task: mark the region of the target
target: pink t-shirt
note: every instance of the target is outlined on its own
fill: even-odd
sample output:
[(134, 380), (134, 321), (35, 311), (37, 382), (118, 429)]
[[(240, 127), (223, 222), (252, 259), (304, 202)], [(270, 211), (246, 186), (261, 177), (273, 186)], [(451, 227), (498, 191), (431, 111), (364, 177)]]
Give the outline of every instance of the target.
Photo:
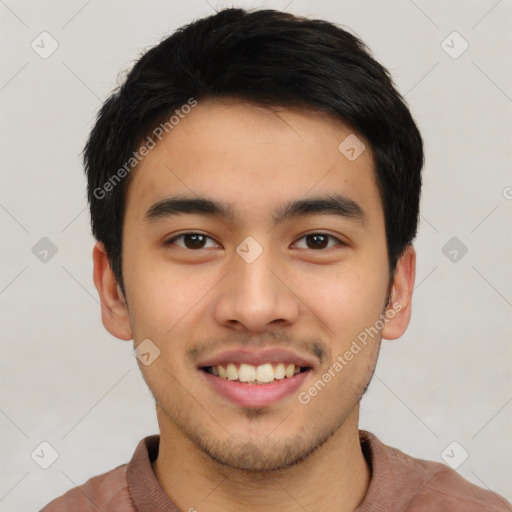
[[(371, 469), (371, 479), (366, 495), (355, 512), (512, 512), (512, 505), (499, 495), (472, 484), (446, 465), (431, 461), (416, 459), (382, 443), (370, 432), (360, 430), (360, 442), (365, 457)], [(137, 512), (182, 512), (165, 493), (155, 476), (150, 463), (157, 458), (160, 435), (152, 435), (140, 441), (130, 462), (89, 480), (46, 505), (40, 512)]]

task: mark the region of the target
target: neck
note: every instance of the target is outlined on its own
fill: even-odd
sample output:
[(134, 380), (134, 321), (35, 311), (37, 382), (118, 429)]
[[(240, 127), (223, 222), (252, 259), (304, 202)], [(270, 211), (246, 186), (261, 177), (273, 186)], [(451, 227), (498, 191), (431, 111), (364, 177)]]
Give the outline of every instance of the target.
[(281, 512), (318, 512), (333, 509), (333, 502), (339, 512), (353, 512), (363, 499), (370, 481), (370, 470), (362, 452), (359, 440), (358, 421), (359, 409), (357, 405), (340, 428), (320, 447), (300, 463), (282, 470), (269, 472), (252, 472), (226, 467), (211, 459), (176, 428), (161, 420), (162, 411), (158, 411), (161, 431), (158, 458), (153, 463), (153, 469), (162, 488), (177, 506), (183, 511), (220, 512), (233, 512), (241, 510), (255, 512), (277, 509)]

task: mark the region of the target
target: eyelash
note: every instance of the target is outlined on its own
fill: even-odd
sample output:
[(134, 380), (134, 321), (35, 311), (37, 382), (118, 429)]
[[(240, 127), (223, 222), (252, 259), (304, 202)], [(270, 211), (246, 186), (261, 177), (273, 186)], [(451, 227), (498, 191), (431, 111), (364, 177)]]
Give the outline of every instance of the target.
[[(336, 241), (336, 246), (346, 246), (346, 244), (338, 238), (332, 235), (326, 233), (318, 232), (312, 232), (304, 235), (297, 240), (301, 240), (309, 236), (320, 235)], [(165, 242), (164, 245), (171, 245), (177, 240), (185, 236), (190, 235), (199, 235), (211, 240), (213, 240), (213, 238), (198, 232), (186, 232), (175, 236)], [(306, 250), (310, 250), (318, 252), (326, 251), (334, 247), (328, 247), (326, 248), (318, 249), (314, 249), (306, 248)], [(194, 251), (199, 251), (203, 249), (203, 247), (196, 249), (190, 249), (185, 247), (177, 246), (184, 250)]]

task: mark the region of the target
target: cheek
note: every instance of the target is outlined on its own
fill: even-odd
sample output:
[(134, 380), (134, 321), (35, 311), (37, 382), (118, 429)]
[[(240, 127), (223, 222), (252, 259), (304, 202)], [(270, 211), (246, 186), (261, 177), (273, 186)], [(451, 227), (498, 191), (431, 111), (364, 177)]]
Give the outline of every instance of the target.
[(187, 324), (187, 316), (195, 315), (207, 305), (207, 291), (214, 286), (217, 279), (206, 269), (201, 269), (197, 266), (181, 266), (173, 265), (161, 258), (157, 259), (148, 252), (142, 251), (138, 253), (132, 252), (130, 257), (126, 258), (124, 264), (125, 284), (129, 300), (130, 312), (135, 334), (144, 337), (152, 337), (162, 340), (173, 333), (175, 324), (177, 328)]
[(321, 269), (321, 271), (308, 273), (307, 281), (307, 287), (300, 296), (307, 297), (306, 304), (314, 314), (330, 329), (327, 335), (336, 335), (337, 343), (345, 345), (361, 331), (375, 323), (383, 309), (387, 287), (387, 272), (382, 269), (374, 269), (370, 266), (362, 266), (349, 265), (328, 269)]

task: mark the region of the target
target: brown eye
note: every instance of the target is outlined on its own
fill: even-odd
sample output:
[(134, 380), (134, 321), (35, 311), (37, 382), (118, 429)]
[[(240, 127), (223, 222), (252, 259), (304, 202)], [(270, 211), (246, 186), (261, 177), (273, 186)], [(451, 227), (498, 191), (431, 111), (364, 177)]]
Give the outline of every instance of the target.
[(314, 248), (316, 249), (321, 248), (325, 248), (328, 244), (328, 237), (324, 235), (320, 234), (316, 234), (314, 235), (307, 235), (306, 237), (307, 243), (309, 242), (310, 243), (309, 248)]
[[(176, 236), (165, 242), (165, 245), (176, 245), (182, 248), (194, 250), (206, 248), (205, 247), (207, 240), (213, 240), (207, 236), (200, 233), (183, 233)], [(184, 244), (175, 244), (176, 241), (182, 239)]]
[(308, 249), (317, 250), (325, 249), (333, 246), (328, 246), (330, 240), (334, 240), (336, 243), (333, 245), (346, 245), (335, 237), (331, 235), (320, 233), (313, 233), (303, 236), (300, 240), (306, 240), (306, 247), (300, 247)]
[(205, 236), (197, 234), (189, 234), (183, 236), (183, 239), (187, 248), (192, 249), (203, 248), (206, 238)]

